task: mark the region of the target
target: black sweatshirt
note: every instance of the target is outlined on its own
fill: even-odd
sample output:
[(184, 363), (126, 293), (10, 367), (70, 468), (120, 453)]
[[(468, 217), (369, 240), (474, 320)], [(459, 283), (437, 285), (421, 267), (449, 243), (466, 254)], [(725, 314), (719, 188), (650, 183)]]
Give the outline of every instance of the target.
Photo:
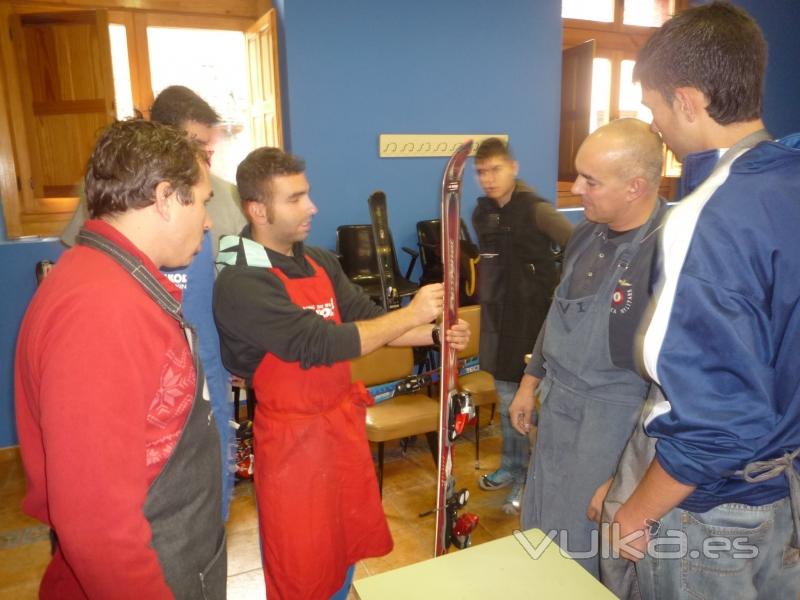
[(334, 254), (322, 249), (297, 243), (293, 248), (293, 256), (287, 256), (265, 248), (247, 239), (248, 244), (264, 250), (273, 267), (278, 268), (290, 279), (313, 276), (313, 269), (306, 259), (306, 254), (325, 270), (331, 280), (342, 322), (341, 326), (325, 319), (312, 310), (299, 307), (290, 300), (283, 282), (264, 266), (250, 266), (243, 247), (240, 243), (234, 264), (224, 267), (217, 277), (214, 292), (213, 309), (220, 337), (222, 362), (229, 371), (250, 380), (265, 354), (269, 352), (286, 361), (299, 361), (303, 368), (320, 365), (329, 365), (360, 356), (360, 337), (354, 321), (374, 318), (384, 312), (358, 286), (349, 281)]

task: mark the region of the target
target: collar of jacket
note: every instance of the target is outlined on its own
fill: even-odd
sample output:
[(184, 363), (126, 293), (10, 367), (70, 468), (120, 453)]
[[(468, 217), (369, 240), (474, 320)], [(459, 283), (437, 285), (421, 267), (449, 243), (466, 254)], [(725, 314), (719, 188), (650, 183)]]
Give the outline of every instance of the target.
[(227, 235), (220, 238), (219, 245), (219, 251), (216, 258), (216, 262), (217, 270), (220, 271), (228, 266), (245, 266), (265, 268), (271, 268), (272, 264), (269, 258), (266, 248), (257, 242), (249, 238), (237, 235)]

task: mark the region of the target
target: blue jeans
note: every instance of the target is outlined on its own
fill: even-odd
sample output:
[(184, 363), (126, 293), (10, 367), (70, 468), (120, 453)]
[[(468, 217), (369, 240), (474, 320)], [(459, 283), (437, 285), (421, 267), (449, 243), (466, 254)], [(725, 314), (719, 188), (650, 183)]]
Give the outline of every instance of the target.
[(763, 506), (752, 506), (740, 504), (723, 504), (703, 513), (695, 513), (675, 508), (662, 518), (656, 545), (652, 540), (650, 548), (675, 553), (673, 558), (647, 556), (636, 565), (642, 599), (646, 600), (690, 598), (695, 599), (772, 599), (795, 598), (800, 590), (800, 552), (790, 546), (793, 529), (789, 499), (785, 499)]
[(501, 462), (500, 468), (510, 473), (513, 477), (513, 482), (521, 485), (525, 483), (530, 455), (530, 445), (528, 436), (519, 433), (512, 427), (509, 415), (509, 408), (519, 386), (518, 382), (510, 382), (496, 379), (495, 384), (500, 401), (501, 429), (503, 438)]
[(346, 574), (345, 580), (343, 586), (332, 596), (330, 600), (345, 600), (347, 597), (352, 583), (355, 567), (355, 565), (351, 565), (348, 570)]

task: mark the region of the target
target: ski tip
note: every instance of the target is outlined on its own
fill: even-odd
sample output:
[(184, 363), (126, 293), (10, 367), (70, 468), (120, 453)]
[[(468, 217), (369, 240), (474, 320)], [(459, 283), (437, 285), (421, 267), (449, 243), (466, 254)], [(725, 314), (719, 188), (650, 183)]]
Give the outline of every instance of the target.
[(457, 190), (460, 186), (460, 181), (462, 177), (466, 161), (469, 156), (474, 142), (471, 139), (466, 141), (457, 148), (451, 156), (448, 162), (445, 170), (443, 186), (443, 191), (447, 191), (452, 192)]
[(368, 198), (368, 202), (379, 201), (385, 200), (386, 196), (385, 192), (381, 190), (376, 190), (372, 192)]

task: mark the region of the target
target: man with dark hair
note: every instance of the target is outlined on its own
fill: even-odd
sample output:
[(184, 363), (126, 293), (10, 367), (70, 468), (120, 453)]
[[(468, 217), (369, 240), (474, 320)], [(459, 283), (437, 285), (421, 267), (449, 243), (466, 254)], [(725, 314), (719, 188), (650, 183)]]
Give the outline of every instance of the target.
[(667, 205), (657, 197), (662, 168), (663, 144), (642, 120), (618, 119), (594, 131), (581, 145), (574, 161), (578, 174), (571, 191), (582, 198), (585, 219), (574, 231), (565, 254), (563, 276), (510, 409), (511, 424), (522, 433), (529, 431), (537, 387), (541, 405), (536, 442), (528, 473), (520, 521), (524, 529), (535, 527), (554, 534), (561, 549), (569, 553), (596, 578), (599, 573), (599, 556), (591, 553), (599, 527), (586, 517), (586, 508), (597, 486), (611, 476), (643, 405), (650, 384), (635, 371), (634, 340), (650, 299), (650, 280), (657, 235)]
[(186, 129), (183, 125), (187, 122), (193, 122), (211, 127), (220, 122), (220, 116), (210, 105), (192, 90), (184, 86), (174, 85), (162, 90), (154, 100), (150, 113), (150, 120)]
[(89, 163), (85, 184), (92, 218), (82, 227), (77, 246), (65, 253), (35, 294), (21, 326), (15, 364), (16, 413), (21, 453), (29, 487), (22, 508), (51, 527), (55, 553), (40, 585), (41, 598), (225, 598), (226, 557), (221, 509), (220, 450), (209, 404), (203, 397), (204, 377), (196, 355), (196, 337), (181, 316), (180, 292), (159, 269), (185, 266), (198, 251), (210, 222), (204, 207), (212, 192), (203, 150), (173, 128), (142, 120), (113, 123), (101, 134)]
[[(199, 354), (208, 382), (208, 389), (220, 437), (222, 457), (223, 499), (223, 516), (227, 517), (234, 480), (233, 457), (234, 434), (230, 423), (233, 416), (229, 378), (223, 367), (220, 356), (218, 335), (214, 324), (211, 303), (215, 273), (214, 260), (220, 236), (230, 234), (238, 234), (246, 223), (240, 207), (235, 186), (214, 174), (209, 173), (213, 196), (206, 207), (212, 222), (211, 229), (206, 233), (200, 251), (188, 267), (172, 269), (167, 273), (168, 278), (183, 291), (183, 313), (188, 322), (197, 328), (199, 336)], [(213, 128), (219, 121), (219, 116), (209, 104), (189, 88), (181, 86), (169, 86), (159, 93), (151, 107), (151, 121), (179, 128), (202, 147), (209, 165), (213, 154)], [(89, 215), (84, 197), (61, 238), (64, 245), (73, 246), (80, 228)]]
[[(238, 236), (223, 238), (218, 259), (223, 265), (215, 286), (214, 312), (220, 332), (223, 360), (228, 370), (252, 382), (257, 396), (255, 427), (255, 481), (265, 577), (269, 599), (346, 598), (355, 561), (388, 553), (393, 546), (382, 508), (365, 430), (365, 407), (372, 402), (362, 384), (351, 384), (349, 360), (387, 345), (429, 345), (437, 340), (438, 330), (431, 322), (442, 313), (443, 291), (441, 283), (422, 287), (407, 306), (386, 314), (362, 290), (347, 279), (333, 253), (304, 244), (317, 209), (311, 199), (303, 161), (276, 148), (263, 148), (252, 151), (237, 169), (237, 183), (250, 225)], [(464, 349), (469, 337), (468, 325), (462, 320), (446, 334), (455, 348)]]
[(485, 490), (496, 490), (511, 485), (504, 508), (508, 512), (518, 512), (530, 453), (528, 436), (517, 432), (511, 425), (508, 415), (509, 406), (514, 397), (525, 366), (524, 357), (532, 348), (546, 315), (557, 280), (556, 257), (553, 246), (565, 247), (572, 230), (570, 222), (517, 177), (518, 165), (506, 144), (498, 138), (487, 138), (476, 148), (475, 169), (485, 196), (478, 199), (472, 218), (481, 254), (478, 264), (481, 313), (480, 354), (481, 368), (494, 376), (499, 399), (503, 441), (500, 467), (480, 479), (480, 487)]
[[(646, 433), (655, 441), (654, 459), (616, 515), (623, 557), (640, 560), (649, 537), (656, 536), (637, 568), (642, 595), (647, 598), (707, 597), (790, 598), (800, 590), (800, 367), (800, 242), (796, 231), (800, 218), (800, 134), (771, 142), (760, 117), (766, 50), (761, 32), (749, 15), (727, 3), (714, 3), (686, 10), (663, 25), (641, 49), (633, 76), (642, 82), (643, 102), (653, 111), (653, 126), (683, 162), (684, 182), (692, 191), (670, 214), (663, 231), (662, 270), (657, 304), (643, 340), (644, 367), (664, 394), (643, 422)], [(654, 550), (672, 550), (669, 557)]]
[[(187, 87), (175, 85), (163, 89), (154, 100), (150, 113), (150, 120), (181, 129), (191, 138), (195, 140), (204, 147), (210, 165), (214, 151), (214, 128), (220, 121), (219, 115), (209, 104), (193, 91)], [(239, 204), (238, 194), (234, 185), (216, 175), (210, 174), (213, 197), (207, 208), (214, 224), (210, 232), (210, 246), (212, 254), (217, 251), (219, 238), (224, 235), (239, 233), (246, 223)], [(60, 238), (65, 245), (73, 246), (82, 223), (89, 217), (83, 196), (75, 214)]]

